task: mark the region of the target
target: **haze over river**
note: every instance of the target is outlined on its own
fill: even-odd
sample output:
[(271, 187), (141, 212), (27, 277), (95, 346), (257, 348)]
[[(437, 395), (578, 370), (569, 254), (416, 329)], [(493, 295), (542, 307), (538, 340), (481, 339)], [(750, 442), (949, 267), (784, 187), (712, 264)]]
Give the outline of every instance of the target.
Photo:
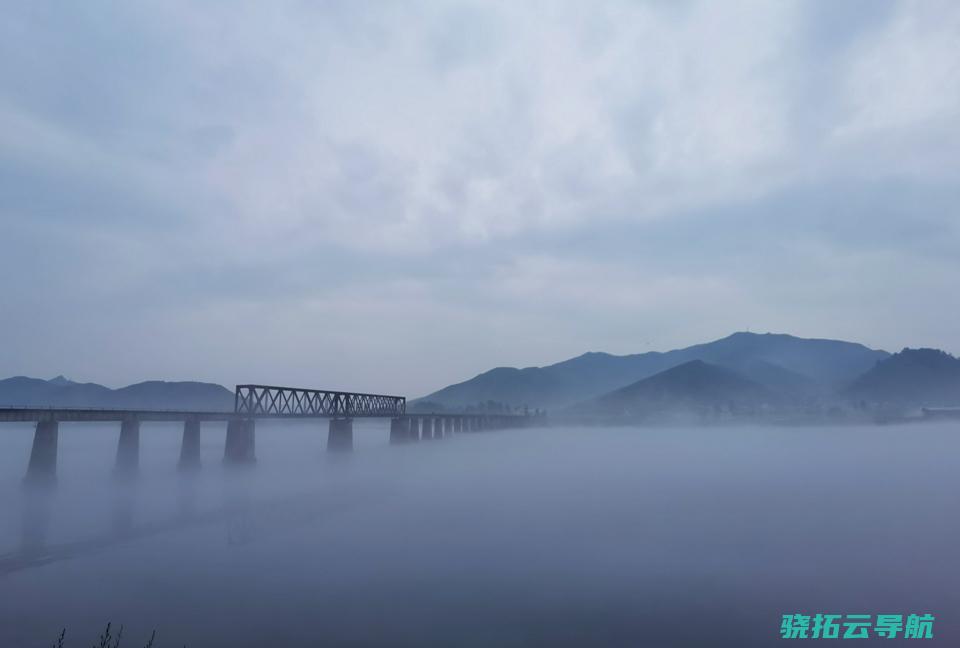
[(0, 430), (0, 647), (49, 646), (64, 625), (69, 646), (89, 646), (108, 620), (125, 626), (123, 646), (141, 646), (156, 627), (158, 647), (326, 645), (567, 646), (773, 645), (778, 642), (781, 613), (933, 613), (935, 639), (920, 645), (960, 645), (960, 428), (957, 424), (871, 427), (559, 428), (477, 433), (397, 447), (388, 446), (388, 421), (355, 421), (355, 453), (334, 457), (325, 453), (326, 423), (258, 423), (256, 467), (235, 472), (222, 467), (223, 424), (203, 425), (201, 473), (191, 480), (176, 473), (181, 425), (143, 424), (141, 435), (141, 477), (135, 486), (117, 485), (112, 476), (118, 425), (61, 424), (57, 489), (48, 498), (22, 490), (33, 426), (5, 424)]

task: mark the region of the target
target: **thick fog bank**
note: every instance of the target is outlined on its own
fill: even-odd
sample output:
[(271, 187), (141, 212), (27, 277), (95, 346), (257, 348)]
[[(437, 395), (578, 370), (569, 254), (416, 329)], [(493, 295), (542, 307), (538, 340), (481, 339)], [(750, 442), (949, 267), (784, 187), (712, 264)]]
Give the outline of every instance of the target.
[(30, 426), (4, 426), (0, 441), (0, 646), (48, 646), (64, 625), (70, 646), (89, 645), (107, 620), (125, 624), (125, 645), (141, 645), (156, 627), (157, 646), (372, 645), (652, 645), (770, 645), (778, 641), (781, 613), (936, 613), (934, 646), (958, 641), (960, 523), (958, 517), (960, 428), (957, 424), (883, 427), (552, 428), (479, 433), (391, 448), (385, 423), (356, 422), (356, 452), (341, 458), (324, 453), (326, 430), (321, 424), (259, 425), (256, 466), (244, 471), (223, 469), (223, 426), (203, 426), (202, 471), (192, 478), (176, 473), (181, 431), (176, 425), (143, 425), (139, 480), (117, 483), (112, 474), (117, 432), (113, 426), (61, 424), (57, 488), (47, 495), (21, 489), (32, 437)]

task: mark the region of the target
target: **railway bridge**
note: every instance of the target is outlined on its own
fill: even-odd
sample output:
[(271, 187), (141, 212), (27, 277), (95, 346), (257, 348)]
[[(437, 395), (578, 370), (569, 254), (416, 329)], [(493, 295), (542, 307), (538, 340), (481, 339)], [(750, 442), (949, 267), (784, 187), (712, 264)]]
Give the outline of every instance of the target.
[(120, 477), (132, 477), (138, 472), (140, 449), (140, 423), (154, 421), (183, 422), (183, 429), (179, 465), (181, 471), (193, 471), (200, 468), (200, 444), (201, 424), (205, 422), (226, 422), (226, 432), (223, 460), (226, 465), (252, 464), (256, 461), (255, 444), (257, 420), (269, 419), (328, 419), (327, 450), (336, 452), (353, 450), (353, 419), (358, 418), (390, 418), (390, 443), (395, 444), (437, 439), (460, 433), (528, 426), (535, 418), (525, 414), (459, 413), (406, 413), (406, 397), (399, 396), (248, 384), (235, 387), (233, 411), (206, 411), (88, 408), (0, 408), (0, 422), (34, 422), (36, 426), (25, 481), (29, 484), (49, 484), (55, 482), (60, 422), (116, 422), (120, 424), (114, 472)]

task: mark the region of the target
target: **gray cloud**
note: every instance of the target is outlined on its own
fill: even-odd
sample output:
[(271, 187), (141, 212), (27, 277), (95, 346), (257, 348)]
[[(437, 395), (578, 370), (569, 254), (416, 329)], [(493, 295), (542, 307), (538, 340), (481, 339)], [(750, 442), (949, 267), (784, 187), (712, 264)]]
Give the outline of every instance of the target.
[(0, 219), (4, 236), (0, 283), (8, 304), (1, 322), (0, 373), (58, 374), (118, 384), (149, 377), (260, 380), (419, 393), (498, 364), (539, 364), (591, 349), (627, 352), (691, 343), (747, 327), (853, 338), (889, 348), (922, 343), (960, 351), (951, 323), (960, 315), (952, 289), (960, 279), (956, 207), (960, 184), (960, 10), (951, 2), (607, 3), (210, 3), (85, 4), (56, 7), (17, 2), (0, 17)]

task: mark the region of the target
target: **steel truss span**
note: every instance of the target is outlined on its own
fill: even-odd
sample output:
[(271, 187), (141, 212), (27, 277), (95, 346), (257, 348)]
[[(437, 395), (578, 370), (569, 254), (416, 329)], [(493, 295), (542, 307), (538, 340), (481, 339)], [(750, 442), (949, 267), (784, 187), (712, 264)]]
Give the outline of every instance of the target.
[(405, 397), (374, 394), (343, 392), (272, 386), (260, 385), (237, 385), (235, 392), (235, 413), (263, 417), (392, 417), (403, 416), (405, 412)]

